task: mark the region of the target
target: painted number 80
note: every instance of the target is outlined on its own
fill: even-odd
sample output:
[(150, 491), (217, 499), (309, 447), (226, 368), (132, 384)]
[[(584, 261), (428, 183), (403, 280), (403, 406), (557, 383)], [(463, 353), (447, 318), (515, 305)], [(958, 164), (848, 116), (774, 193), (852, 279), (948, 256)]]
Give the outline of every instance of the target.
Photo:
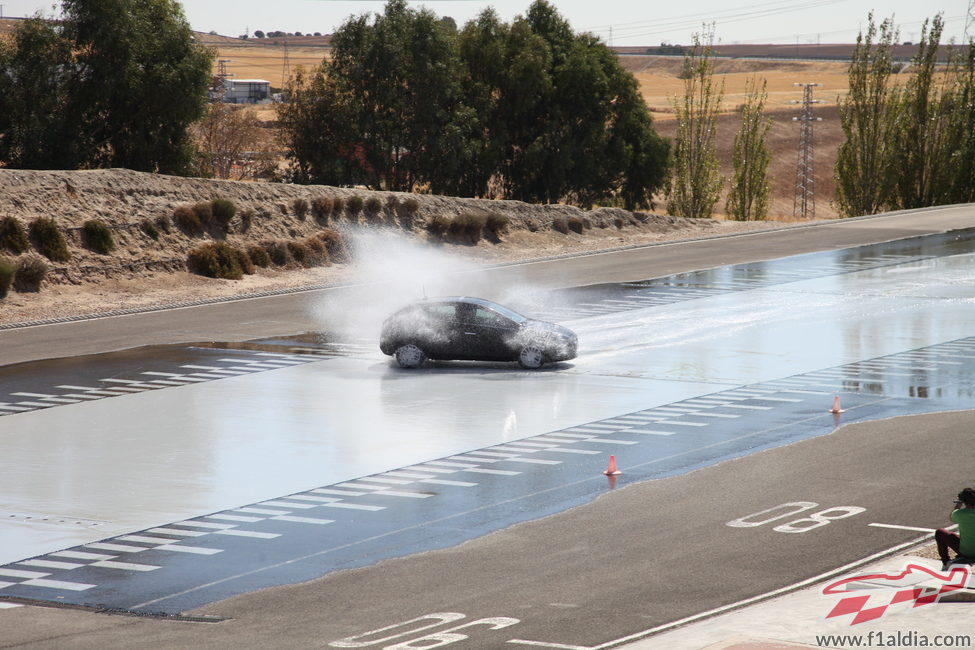
[[(825, 509), (774, 527), (774, 531), (786, 533), (803, 533), (825, 525), (837, 520), (843, 519), (864, 512), (866, 508), (851, 506), (838, 506)], [(791, 502), (780, 505), (727, 522), (727, 526), (746, 528), (760, 526), (816, 508), (820, 504), (813, 502)]]

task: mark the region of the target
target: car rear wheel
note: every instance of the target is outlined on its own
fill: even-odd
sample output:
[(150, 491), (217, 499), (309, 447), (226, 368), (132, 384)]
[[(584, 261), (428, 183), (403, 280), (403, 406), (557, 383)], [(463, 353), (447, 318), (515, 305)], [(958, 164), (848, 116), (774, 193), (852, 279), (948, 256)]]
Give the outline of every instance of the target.
[(397, 348), (395, 352), (395, 357), (399, 366), (403, 368), (417, 368), (423, 365), (426, 359), (425, 353), (417, 346), (413, 344), (407, 344)]
[(521, 367), (528, 369), (536, 369), (541, 367), (544, 362), (544, 356), (541, 350), (535, 346), (527, 346), (521, 350), (518, 360)]

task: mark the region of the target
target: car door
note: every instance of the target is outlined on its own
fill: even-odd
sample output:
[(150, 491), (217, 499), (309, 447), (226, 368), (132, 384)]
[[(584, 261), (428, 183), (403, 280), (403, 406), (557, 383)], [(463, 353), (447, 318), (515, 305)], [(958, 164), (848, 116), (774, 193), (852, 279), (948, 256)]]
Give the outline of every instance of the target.
[(423, 309), (424, 317), (421, 325), (423, 343), (422, 347), (429, 358), (440, 359), (451, 359), (456, 358), (459, 334), (462, 328), (457, 313), (457, 303), (444, 302), (424, 305)]
[(476, 358), (486, 360), (510, 360), (516, 357), (517, 353), (510, 348), (508, 342), (514, 332), (518, 328), (517, 324), (493, 310), (481, 305), (476, 305), (473, 310), (472, 329), (475, 334), (477, 349), (477, 354)]

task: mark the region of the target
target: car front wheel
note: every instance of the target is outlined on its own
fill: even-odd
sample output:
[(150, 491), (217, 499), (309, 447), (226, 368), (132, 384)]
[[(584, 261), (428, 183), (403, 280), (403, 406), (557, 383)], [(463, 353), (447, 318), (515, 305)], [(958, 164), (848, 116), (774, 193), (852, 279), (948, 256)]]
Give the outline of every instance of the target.
[(397, 348), (395, 352), (395, 358), (399, 366), (403, 368), (417, 368), (423, 365), (426, 359), (425, 353), (417, 346), (413, 344), (407, 344)]
[(521, 367), (528, 369), (536, 369), (541, 367), (544, 362), (544, 356), (542, 352), (538, 347), (532, 346), (527, 346), (521, 350), (518, 360)]

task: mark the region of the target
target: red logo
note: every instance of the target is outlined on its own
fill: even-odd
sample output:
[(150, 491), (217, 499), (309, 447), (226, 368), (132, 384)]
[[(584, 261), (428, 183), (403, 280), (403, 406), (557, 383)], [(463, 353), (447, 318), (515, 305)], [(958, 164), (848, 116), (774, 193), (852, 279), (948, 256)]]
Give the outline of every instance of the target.
[[(861, 589), (883, 590), (882, 594), (850, 596), (840, 600), (825, 618), (855, 614), (849, 625), (855, 625), (882, 617), (890, 606), (898, 603), (913, 602), (913, 608), (936, 602), (941, 595), (957, 590), (965, 588), (969, 575), (969, 569), (965, 567), (954, 568), (947, 574), (935, 571), (920, 565), (910, 564), (900, 573), (892, 575), (882, 573), (863, 575), (842, 579), (823, 588), (823, 595), (849, 594), (848, 584), (862, 583)], [(937, 581), (933, 584), (922, 585), (916, 584), (902, 588), (897, 584), (914, 573), (927, 574), (921, 577), (926, 582)], [(872, 599), (874, 603), (886, 601), (878, 605), (867, 606)]]

